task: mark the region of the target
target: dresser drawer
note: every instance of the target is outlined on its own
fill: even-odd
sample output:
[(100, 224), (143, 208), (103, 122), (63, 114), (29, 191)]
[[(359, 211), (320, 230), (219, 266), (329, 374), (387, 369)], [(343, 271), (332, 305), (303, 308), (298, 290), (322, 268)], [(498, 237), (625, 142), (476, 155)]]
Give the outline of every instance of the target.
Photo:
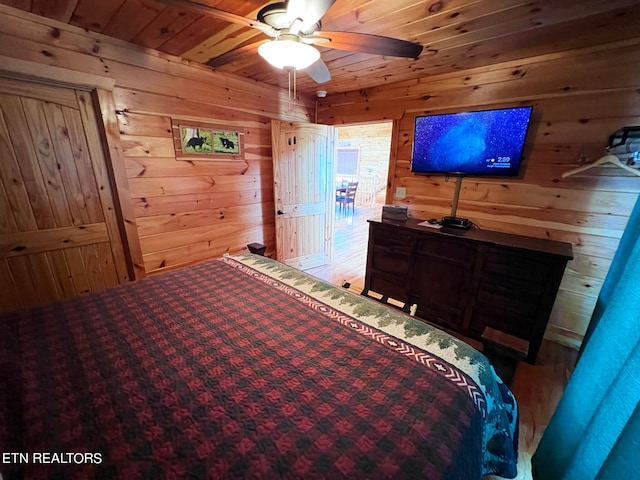
[(418, 255), (432, 256), (441, 259), (447, 259), (462, 263), (472, 263), (476, 255), (476, 249), (475, 245), (470, 245), (466, 243), (451, 239), (422, 237), (418, 240), (417, 251)]
[(377, 250), (395, 254), (408, 254), (411, 252), (413, 240), (414, 237), (407, 231), (398, 229), (390, 229), (379, 227), (377, 227), (372, 229), (373, 242)]
[(385, 250), (382, 250), (375, 246), (372, 257), (371, 266), (374, 271), (389, 273), (395, 275), (405, 275), (410, 271), (411, 263), (411, 258), (409, 255), (393, 254), (389, 253)]
[(401, 278), (396, 278), (392, 276), (382, 275), (373, 273), (370, 277), (369, 282), (369, 289), (379, 294), (387, 296), (403, 302), (407, 302), (409, 297), (408, 298), (405, 279)]
[(508, 283), (512, 280), (521, 280), (528, 285), (534, 284), (543, 285), (547, 282), (551, 269), (550, 265), (540, 256), (536, 258), (526, 254), (515, 251), (510, 251), (505, 249), (501, 250), (493, 248), (488, 248), (483, 255), (482, 275), (494, 279), (502, 279), (502, 283)]

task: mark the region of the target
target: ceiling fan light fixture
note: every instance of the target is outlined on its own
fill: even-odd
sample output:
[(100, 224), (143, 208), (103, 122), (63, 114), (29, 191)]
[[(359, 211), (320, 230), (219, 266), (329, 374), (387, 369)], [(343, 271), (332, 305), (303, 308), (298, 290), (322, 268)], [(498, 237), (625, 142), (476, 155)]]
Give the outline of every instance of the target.
[(272, 65), (277, 68), (283, 69), (288, 67), (298, 70), (305, 69), (315, 62), (320, 58), (320, 52), (311, 45), (301, 42), (297, 36), (293, 35), (281, 35), (278, 39), (262, 44), (258, 49), (259, 55)]

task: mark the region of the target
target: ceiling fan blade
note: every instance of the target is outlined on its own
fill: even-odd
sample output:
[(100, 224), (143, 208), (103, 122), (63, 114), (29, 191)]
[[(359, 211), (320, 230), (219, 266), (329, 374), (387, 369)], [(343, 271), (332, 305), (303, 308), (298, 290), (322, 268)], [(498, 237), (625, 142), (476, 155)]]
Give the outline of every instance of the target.
[(321, 58), (302, 71), (306, 73), (311, 79), (320, 84), (325, 83), (331, 80), (331, 76), (329, 71), (326, 65)]
[(340, 50), (379, 55), (411, 58), (415, 58), (419, 56), (423, 49), (423, 45), (407, 41), (389, 37), (367, 34), (348, 32), (334, 32), (320, 31), (307, 38), (326, 38), (330, 39), (330, 43), (324, 43), (321, 45)]
[(254, 20), (206, 5), (193, 0), (155, 0), (161, 3), (178, 8), (184, 8), (200, 14), (209, 16), (216, 19), (256, 29), (272, 37), (277, 37), (278, 33), (274, 28), (258, 20)]
[(318, 22), (327, 11), (335, 2), (335, 0), (289, 0), (287, 4), (287, 16), (293, 21), (298, 18), (302, 20), (299, 31), (305, 32), (317, 22)]
[(210, 59), (205, 63), (208, 65), (215, 68), (235, 61), (249, 54), (256, 53), (259, 46), (264, 43), (271, 41), (266, 39), (236, 48), (216, 57)]

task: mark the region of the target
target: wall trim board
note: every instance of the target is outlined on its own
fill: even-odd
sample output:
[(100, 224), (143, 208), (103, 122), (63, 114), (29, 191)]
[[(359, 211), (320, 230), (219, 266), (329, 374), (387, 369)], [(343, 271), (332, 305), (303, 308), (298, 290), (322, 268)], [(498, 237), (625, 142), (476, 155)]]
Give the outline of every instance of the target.
[(101, 134), (104, 135), (103, 140), (105, 155), (109, 160), (108, 164), (115, 196), (116, 210), (125, 241), (124, 244), (125, 250), (130, 259), (131, 275), (132, 280), (146, 277), (141, 246), (137, 227), (133, 201), (130, 195), (130, 190), (125, 161), (122, 150), (119, 128), (113, 92), (102, 89), (97, 89), (94, 99), (96, 106), (100, 113), (98, 121), (102, 122)]
[(0, 55), (0, 76), (20, 80), (24, 80), (49, 85), (91, 90), (98, 88), (109, 91), (113, 90), (116, 82), (115, 79), (105, 76), (100, 76), (68, 69)]

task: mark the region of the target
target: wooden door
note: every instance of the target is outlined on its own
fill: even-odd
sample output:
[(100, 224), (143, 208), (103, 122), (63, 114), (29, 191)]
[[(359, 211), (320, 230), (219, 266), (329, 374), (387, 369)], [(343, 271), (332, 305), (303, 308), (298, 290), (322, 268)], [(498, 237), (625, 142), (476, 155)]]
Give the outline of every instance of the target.
[(272, 134), (276, 220), (276, 246), (277, 260), (301, 269), (306, 269), (330, 263), (332, 254), (332, 229), (334, 196), (333, 171), (334, 128), (330, 126), (272, 121)]
[(112, 193), (110, 180), (91, 92), (0, 78), (0, 311), (17, 310), (76, 295), (86, 291), (94, 291), (129, 280), (127, 265)]

